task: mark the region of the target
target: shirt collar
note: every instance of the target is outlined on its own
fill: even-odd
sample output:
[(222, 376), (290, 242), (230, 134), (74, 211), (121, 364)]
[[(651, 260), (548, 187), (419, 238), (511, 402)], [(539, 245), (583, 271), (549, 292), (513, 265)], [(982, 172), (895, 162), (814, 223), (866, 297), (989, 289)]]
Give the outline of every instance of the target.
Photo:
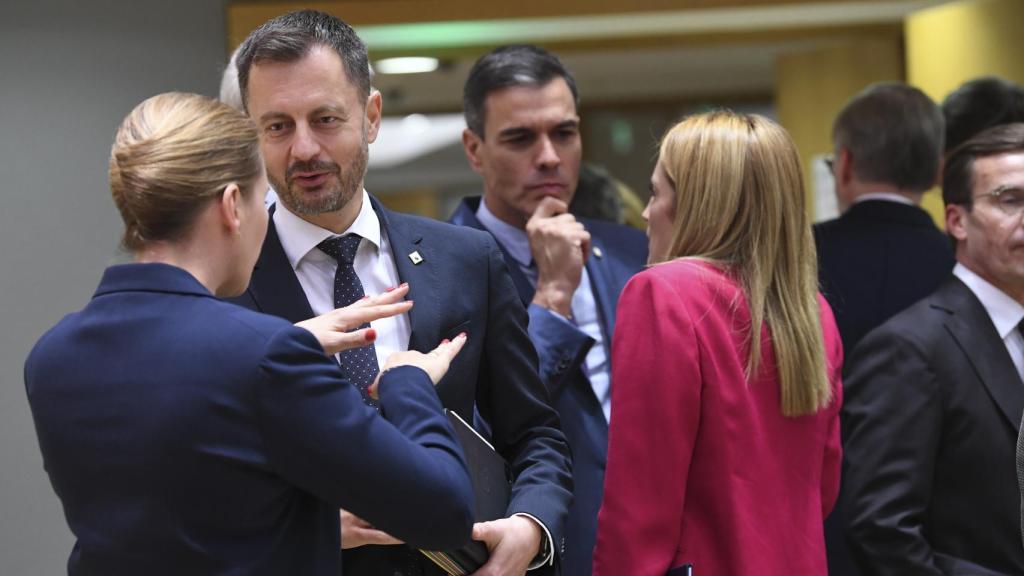
[[(281, 202), (277, 202), (277, 207), (274, 214), (274, 222), (283, 249), (293, 269), (297, 269), (305, 257), (314, 255), (330, 258), (315, 248), (323, 241), (335, 235), (333, 232), (306, 221), (293, 213)], [(367, 192), (362, 190), (362, 204), (360, 210), (351, 226), (338, 236), (354, 233), (367, 240), (379, 251), (381, 243), (381, 231), (378, 217), (373, 209)]]
[(498, 241), (505, 249), (512, 258), (525, 267), (529, 267), (533, 260), (528, 237), (526, 232), (501, 220), (492, 213), (487, 207), (485, 197), (480, 203), (475, 215), (479, 221)]
[(864, 201), (879, 200), (894, 202), (902, 204), (914, 206), (915, 204), (912, 200), (900, 194), (885, 192), (874, 192), (861, 195), (854, 200), (853, 205)]
[(1001, 339), (1005, 339), (1024, 319), (1024, 306), (988, 282), (976, 273), (960, 263), (956, 263), (953, 272), (974, 294), (978, 298), (993, 322)]

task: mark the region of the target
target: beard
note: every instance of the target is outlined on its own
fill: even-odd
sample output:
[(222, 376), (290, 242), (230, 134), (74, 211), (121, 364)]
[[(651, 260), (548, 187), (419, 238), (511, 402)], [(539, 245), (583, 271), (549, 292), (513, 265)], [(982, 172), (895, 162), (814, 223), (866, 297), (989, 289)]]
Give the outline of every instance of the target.
[[(368, 155), (368, 143), (364, 135), (362, 144), (344, 168), (332, 161), (323, 161), (317, 160), (304, 162), (300, 161), (293, 162), (286, 171), (283, 181), (268, 173), (268, 178), (282, 203), (293, 213), (302, 216), (312, 216), (342, 210), (361, 189), (366, 170)], [(319, 187), (313, 189), (301, 187), (293, 181), (293, 175), (297, 172), (327, 172), (334, 176)]]

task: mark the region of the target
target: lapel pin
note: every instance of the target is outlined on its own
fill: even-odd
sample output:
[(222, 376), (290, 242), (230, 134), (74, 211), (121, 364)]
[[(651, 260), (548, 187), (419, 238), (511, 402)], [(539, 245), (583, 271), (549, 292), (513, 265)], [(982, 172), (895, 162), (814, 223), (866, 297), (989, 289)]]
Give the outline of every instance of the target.
[(414, 251), (407, 255), (411, 261), (415, 266), (423, 262), (423, 258), (418, 251)]
[(592, 250), (593, 254), (598, 258), (603, 258), (603, 252), (599, 247), (595, 246), (594, 246)]

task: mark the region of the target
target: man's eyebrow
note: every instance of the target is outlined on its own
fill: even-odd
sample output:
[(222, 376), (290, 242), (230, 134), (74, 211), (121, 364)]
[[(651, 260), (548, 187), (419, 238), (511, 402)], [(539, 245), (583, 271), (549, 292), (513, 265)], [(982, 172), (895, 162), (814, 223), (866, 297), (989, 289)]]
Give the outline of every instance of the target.
[(259, 117), (259, 123), (263, 124), (272, 120), (288, 119), (287, 115), (281, 112), (270, 111), (270, 112), (265, 113)]
[(1018, 185), (1012, 184), (1005, 184), (997, 187), (989, 192), (989, 195), (997, 196), (1006, 192), (1024, 192), (1024, 188)]
[(347, 112), (344, 106), (332, 104), (328, 105), (321, 106), (313, 110), (310, 115), (313, 116), (322, 115), (320, 114), (329, 113), (336, 114), (342, 116), (347, 116)]
[(499, 137), (520, 136), (529, 135), (534, 133), (535, 131), (530, 128), (523, 126), (516, 126), (501, 130), (498, 134)]
[(574, 119), (568, 119), (556, 125), (554, 129), (577, 128), (579, 125), (579, 119), (572, 118)]

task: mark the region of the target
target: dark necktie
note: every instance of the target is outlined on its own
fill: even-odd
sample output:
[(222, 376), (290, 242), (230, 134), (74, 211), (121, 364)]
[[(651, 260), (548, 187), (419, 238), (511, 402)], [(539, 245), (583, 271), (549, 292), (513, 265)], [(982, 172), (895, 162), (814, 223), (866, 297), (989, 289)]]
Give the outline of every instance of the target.
[[(365, 296), (363, 286), (353, 267), (353, 263), (361, 238), (353, 233), (344, 236), (328, 238), (319, 244), (318, 248), (338, 262), (334, 285), (334, 307), (339, 308), (352, 304)], [(342, 351), (339, 355), (341, 370), (346, 379), (362, 393), (364, 403), (377, 408), (377, 403), (369, 397), (368, 390), (379, 370), (374, 344), (368, 346)], [(358, 328), (370, 327), (367, 322)]]

